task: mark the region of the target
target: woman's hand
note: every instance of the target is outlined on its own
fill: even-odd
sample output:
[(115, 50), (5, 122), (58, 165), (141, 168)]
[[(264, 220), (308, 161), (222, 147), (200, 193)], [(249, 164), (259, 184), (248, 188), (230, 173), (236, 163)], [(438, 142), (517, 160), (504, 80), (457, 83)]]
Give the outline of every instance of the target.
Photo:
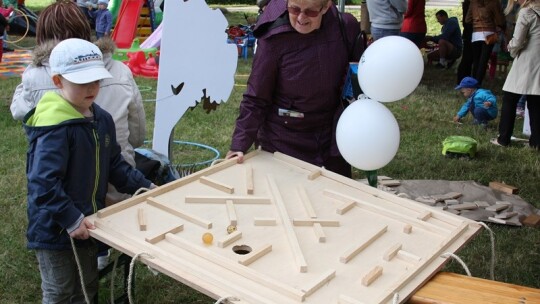
[(238, 157), (237, 163), (241, 163), (243, 162), (244, 153), (239, 151), (228, 151), (225, 158), (228, 159), (230, 159), (234, 157)]

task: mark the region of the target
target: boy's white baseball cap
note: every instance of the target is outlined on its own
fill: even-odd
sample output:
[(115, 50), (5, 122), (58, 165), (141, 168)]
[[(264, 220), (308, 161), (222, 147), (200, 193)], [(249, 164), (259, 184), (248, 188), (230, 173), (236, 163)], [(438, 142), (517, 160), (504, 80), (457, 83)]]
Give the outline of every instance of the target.
[(102, 53), (96, 45), (88, 41), (75, 38), (71, 38), (62, 41), (54, 47), (50, 55), (49, 62), (52, 74), (55, 75), (60, 75), (72, 83), (81, 84), (90, 83), (101, 79), (112, 78), (112, 76), (107, 70), (104, 65)]

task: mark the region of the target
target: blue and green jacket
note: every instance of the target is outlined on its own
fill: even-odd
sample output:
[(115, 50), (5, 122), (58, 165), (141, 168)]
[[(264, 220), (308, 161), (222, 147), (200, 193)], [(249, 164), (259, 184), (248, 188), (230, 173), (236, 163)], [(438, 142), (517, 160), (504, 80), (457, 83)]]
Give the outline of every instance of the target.
[(484, 108), (484, 102), (490, 101), (492, 105), (488, 108), (486, 110), (493, 119), (497, 117), (498, 111), (496, 97), (490, 90), (483, 89), (479, 88), (470, 96), (462, 106), (458, 112), (457, 115), (460, 119), (466, 116), (468, 112), (471, 108), (471, 103), (474, 103), (474, 107), (480, 108)]
[(61, 96), (53, 92), (49, 92), (44, 95), (35, 108), (25, 116), (24, 125), (29, 143), (26, 168), (28, 189), (27, 200), (28, 228), (27, 233), (28, 249), (64, 250), (72, 248), (66, 229), (74, 225), (84, 216), (90, 215), (105, 207), (105, 197), (108, 187), (108, 182), (112, 183), (120, 192), (133, 193), (141, 187), (149, 187), (151, 183), (141, 173), (126, 162), (120, 154), (121, 150), (116, 141), (115, 126), (111, 115), (95, 104), (92, 105), (93, 119), (86, 118)]

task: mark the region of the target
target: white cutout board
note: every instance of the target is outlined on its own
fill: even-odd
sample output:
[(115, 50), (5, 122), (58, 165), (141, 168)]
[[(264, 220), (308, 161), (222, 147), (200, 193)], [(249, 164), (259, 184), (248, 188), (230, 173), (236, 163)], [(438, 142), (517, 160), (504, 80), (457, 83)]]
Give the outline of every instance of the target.
[[(390, 194), (282, 154), (257, 151), (246, 155), (244, 164), (237, 164), (235, 159), (228, 160), (123, 202), (104, 209), (89, 218), (98, 228), (90, 232), (92, 236), (131, 256), (142, 252), (141, 261), (183, 283), (216, 299), (227, 295), (239, 298), (235, 303), (274, 303), (278, 304), (309, 303), (392, 303), (393, 294), (398, 292), (400, 301), (404, 301), (439, 269), (447, 260), (440, 256), (447, 252), (455, 252), (482, 227), (476, 222)], [(213, 233), (213, 244), (205, 244), (201, 237), (208, 232)], [(233, 223), (236, 230), (227, 229)]]
[(168, 153), (169, 137), (174, 127), (186, 111), (204, 97), (209, 98), (211, 102), (221, 103), (228, 99), (234, 86), (234, 75), (237, 67), (238, 53), (236, 45), (227, 43), (227, 34), (225, 33), (228, 23), (220, 10), (209, 8), (204, 0), (182, 0), (178, 1), (165, 1), (160, 53), (160, 59), (153, 141), (153, 149), (169, 157)]

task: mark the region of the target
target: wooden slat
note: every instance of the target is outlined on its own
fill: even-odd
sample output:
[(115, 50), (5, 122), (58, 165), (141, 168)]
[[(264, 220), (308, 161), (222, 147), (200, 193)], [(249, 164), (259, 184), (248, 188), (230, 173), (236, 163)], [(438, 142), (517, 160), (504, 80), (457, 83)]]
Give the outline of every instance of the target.
[(270, 197), (242, 196), (205, 196), (189, 195), (185, 195), (185, 203), (206, 203), (221, 204), (225, 204), (227, 200), (232, 200), (236, 204), (270, 204), (271, 202)]
[(252, 166), (251, 165), (247, 165), (245, 166), (246, 182), (246, 190), (247, 194), (253, 194), (254, 192), (253, 172)]
[(199, 180), (201, 183), (220, 191), (230, 194), (234, 193), (234, 187), (220, 182), (206, 176), (202, 176)]
[(249, 265), (263, 256), (272, 251), (272, 245), (268, 244), (265, 245), (260, 247), (254, 250), (250, 253), (239, 259), (238, 262), (239, 263), (245, 266)]
[(481, 303), (500, 304), (523, 303), (540, 303), (540, 289), (533, 288), (478, 278), (453, 273), (443, 272), (438, 273), (412, 296), (408, 302), (410, 304), (476, 304)]
[(317, 215), (314, 210), (313, 206), (305, 189), (302, 185), (298, 185), (297, 187), (297, 191), (301, 201), (308, 216), (312, 218), (316, 218), (318, 216)]
[(204, 228), (208, 229), (212, 228), (212, 222), (207, 220), (203, 219), (179, 209), (170, 207), (163, 204), (152, 197), (148, 197), (147, 202), (148, 204), (157, 208), (182, 218), (187, 221), (200, 226)]

